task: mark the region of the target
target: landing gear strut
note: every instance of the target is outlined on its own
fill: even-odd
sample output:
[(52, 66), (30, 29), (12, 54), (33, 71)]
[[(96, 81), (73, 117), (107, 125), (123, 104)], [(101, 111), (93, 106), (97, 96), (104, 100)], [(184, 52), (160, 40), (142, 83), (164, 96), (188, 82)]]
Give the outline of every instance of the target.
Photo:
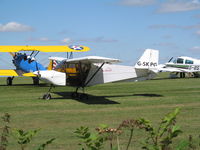
[(83, 93), (78, 93), (78, 91), (79, 87), (75, 89), (77, 90), (71, 94), (71, 98), (74, 99), (84, 100), (88, 100), (88, 95), (84, 93), (84, 89), (83, 88)]

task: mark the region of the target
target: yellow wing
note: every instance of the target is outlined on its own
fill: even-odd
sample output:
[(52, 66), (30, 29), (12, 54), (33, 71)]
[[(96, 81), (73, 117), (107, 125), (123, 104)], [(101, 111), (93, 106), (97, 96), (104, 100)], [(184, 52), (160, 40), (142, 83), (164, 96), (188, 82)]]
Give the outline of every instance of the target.
[(67, 46), (0, 46), (0, 52), (11, 52), (28, 51), (33, 51), (50, 52), (82, 52), (89, 51), (90, 49), (90, 48), (85, 46), (79, 45), (73, 45), (69, 46), (65, 45)]
[(31, 77), (35, 77), (37, 76), (32, 73), (22, 73), (15, 70), (0, 70), (0, 76), (22, 76)]

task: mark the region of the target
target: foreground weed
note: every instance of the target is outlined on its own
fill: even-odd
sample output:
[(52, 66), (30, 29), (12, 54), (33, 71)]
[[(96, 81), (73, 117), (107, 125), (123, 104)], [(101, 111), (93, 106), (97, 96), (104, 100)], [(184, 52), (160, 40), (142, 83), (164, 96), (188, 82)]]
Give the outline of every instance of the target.
[(13, 137), (18, 141), (16, 142), (20, 145), (21, 149), (22, 150), (24, 150), (27, 145), (32, 141), (33, 137), (37, 134), (39, 130), (38, 129), (34, 130), (25, 131), (21, 129), (14, 129), (13, 132)]
[[(40, 129), (31, 130), (25, 131), (21, 129), (14, 129), (13, 132), (13, 136), (17, 141), (17, 142), (20, 146), (21, 150), (25, 150), (25, 149), (32, 140), (36, 135), (39, 131)], [(53, 138), (40, 145), (37, 149), (38, 150), (44, 150), (47, 146), (48, 145), (52, 143), (55, 139), (56, 138)]]
[(3, 117), (2, 118), (2, 119), (4, 123), (4, 127), (2, 127), (2, 130), (0, 142), (0, 150), (6, 150), (9, 143), (8, 142), (9, 135), (10, 131), (10, 125), (9, 127), (10, 119), (10, 115), (7, 113), (5, 113)]
[[(78, 144), (82, 146), (82, 150), (88, 149), (93, 150), (99, 150), (104, 148), (106, 142), (109, 141), (110, 145), (110, 150), (120, 150), (119, 137), (125, 130), (128, 130), (130, 134), (127, 140), (127, 144), (125, 150), (129, 149), (133, 138), (133, 134), (134, 130), (145, 130), (147, 134), (147, 135), (143, 143), (142, 149), (149, 150), (172, 150), (173, 141), (181, 132), (180, 127), (176, 125), (176, 118), (179, 112), (179, 108), (178, 108), (174, 110), (176, 111), (170, 113), (165, 116), (164, 117), (161, 121), (158, 128), (156, 128), (152, 126), (150, 121), (143, 118), (135, 120), (136, 119), (127, 120), (123, 121), (119, 126), (118, 128), (109, 128), (105, 125), (104, 127), (95, 128), (98, 133), (92, 133), (90, 132), (88, 127), (82, 127), (78, 128), (75, 132), (78, 138), (82, 140), (80, 144)], [(186, 150), (195, 150), (196, 147), (193, 146), (192, 141), (191, 139), (187, 144), (183, 143), (179, 145), (179, 149), (178, 147), (174, 148), (177, 150), (185, 150), (187, 149), (183, 149), (187, 147), (191, 148)], [(112, 143), (117, 143), (117, 145), (112, 145), (114, 144)], [(117, 142), (114, 142), (114, 140), (117, 140)]]
[(192, 135), (189, 135), (189, 136), (188, 140), (182, 140), (178, 145), (176, 148), (176, 150), (199, 150), (200, 148), (200, 134), (197, 141), (195, 142), (193, 139)]
[(54, 138), (51, 139), (40, 145), (37, 149), (38, 150), (46, 150), (44, 149), (56, 139)]
[(90, 132), (88, 127), (83, 127), (82, 125), (79, 129), (78, 127), (75, 132), (73, 133), (75, 133), (77, 137), (81, 139), (81, 143), (78, 144), (83, 147), (80, 149), (82, 150), (87, 150), (85, 149), (94, 150), (99, 150), (103, 148), (104, 137), (96, 133), (94, 133)]
[(126, 150), (128, 150), (130, 146), (131, 142), (133, 138), (133, 133), (134, 129), (136, 129), (141, 126), (139, 121), (137, 120), (132, 119), (130, 120), (125, 120), (120, 124), (119, 128), (122, 129), (128, 129), (130, 132), (130, 137), (129, 135), (128, 143), (126, 147)]
[[(106, 125), (102, 124), (104, 125), (100, 125), (100, 127), (96, 128), (96, 130), (98, 133), (100, 135), (104, 137), (103, 140), (104, 138), (103, 142), (108, 141), (110, 146), (110, 150), (120, 150), (119, 139), (120, 134), (121, 136), (122, 130), (119, 128), (110, 128)], [(117, 141), (117, 146), (113, 146), (115, 142), (113, 141)]]
[(176, 125), (176, 116), (178, 115), (179, 111), (178, 107), (174, 112), (168, 114), (164, 117), (159, 125), (158, 129), (154, 128), (149, 120), (141, 119), (139, 119), (141, 125), (141, 129), (145, 129), (145, 130), (147, 133), (147, 138), (145, 139), (144, 146), (141, 148), (148, 150), (171, 150), (170, 144), (172, 144), (174, 138), (175, 138), (183, 131), (181, 131), (179, 126)]
[[(7, 148), (9, 144), (9, 138), (12, 132), (13, 137), (15, 138), (17, 142), (20, 146), (21, 150), (25, 150), (25, 149), (30, 142), (31, 142), (33, 138), (39, 131), (39, 129), (33, 130), (31, 130), (25, 131), (21, 129), (12, 129), (9, 125), (11, 116), (7, 113), (5, 113), (3, 117), (1, 117), (2, 120), (4, 124), (4, 126), (0, 128), (2, 130), (1, 134), (0, 143), (0, 150), (7, 150)], [(43, 150), (56, 139), (54, 138), (53, 138), (38, 146), (37, 150)]]

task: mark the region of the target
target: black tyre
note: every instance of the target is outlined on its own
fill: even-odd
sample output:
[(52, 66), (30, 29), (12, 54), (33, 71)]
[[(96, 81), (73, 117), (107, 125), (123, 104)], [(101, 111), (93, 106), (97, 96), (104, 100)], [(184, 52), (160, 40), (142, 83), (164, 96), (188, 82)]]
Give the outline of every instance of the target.
[(33, 84), (35, 85), (39, 85), (39, 78), (35, 77), (31, 78), (33, 79)]
[(7, 79), (7, 85), (11, 86), (12, 84), (12, 79), (13, 78), (9, 77)]
[(49, 94), (44, 94), (43, 97), (44, 100), (50, 100), (51, 98), (51, 94), (47, 93)]

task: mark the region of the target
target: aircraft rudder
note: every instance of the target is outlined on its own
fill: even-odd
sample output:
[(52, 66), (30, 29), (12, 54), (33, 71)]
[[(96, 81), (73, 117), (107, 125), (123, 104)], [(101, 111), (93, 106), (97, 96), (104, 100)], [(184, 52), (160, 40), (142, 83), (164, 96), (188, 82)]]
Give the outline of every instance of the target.
[(135, 65), (135, 68), (140, 69), (150, 69), (157, 68), (159, 60), (159, 52), (158, 50), (150, 49), (146, 49), (143, 54), (140, 58)]

